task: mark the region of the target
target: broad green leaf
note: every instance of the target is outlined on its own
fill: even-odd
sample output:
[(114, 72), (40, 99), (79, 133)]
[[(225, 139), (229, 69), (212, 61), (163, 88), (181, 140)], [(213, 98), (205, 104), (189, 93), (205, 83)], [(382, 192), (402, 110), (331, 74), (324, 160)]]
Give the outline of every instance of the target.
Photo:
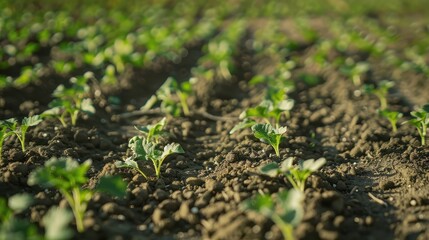
[(280, 172), (286, 172), (290, 170), (291, 168), (292, 170), (294, 158), (292, 157), (288, 157), (288, 158), (284, 160), (281, 164), (280, 170), (282, 171)]
[(245, 118), (245, 119), (236, 125), (230, 130), (229, 134), (232, 134), (237, 131), (245, 128), (250, 128), (257, 123), (253, 120), (248, 118)]
[(303, 216), (303, 210), (302, 206), (303, 194), (299, 191), (294, 189), (290, 189), (292, 190), (279, 192), (277, 196), (278, 198), (278, 204), (280, 208), (280, 212), (279, 214), (282, 219), (284, 222), (292, 225), (295, 226), (300, 222)]
[(139, 169), (137, 162), (131, 159), (132, 158), (128, 158), (123, 161), (117, 161), (115, 162), (115, 166), (119, 168), (123, 168), (125, 167), (130, 168)]
[(63, 240), (70, 239), (73, 235), (73, 230), (69, 228), (69, 225), (73, 219), (73, 214), (68, 210), (64, 208), (60, 208), (55, 206), (50, 208), (43, 218), (42, 221), (43, 226), (45, 226), (45, 238), (48, 240)]
[(257, 195), (257, 196), (251, 199), (246, 200), (244, 203), (244, 208), (250, 210), (258, 212), (267, 217), (271, 217), (273, 213), (274, 209), (274, 203), (270, 195)]
[(92, 100), (88, 98), (84, 99), (83, 98), (81, 105), (81, 110), (86, 113), (89, 114), (93, 114), (95, 113), (95, 109), (92, 103)]
[(270, 163), (259, 168), (260, 172), (271, 177), (276, 177), (279, 173), (280, 168), (279, 170), (278, 164), (273, 162), (274, 163)]
[(121, 177), (117, 176), (104, 176), (100, 179), (99, 183), (96, 188), (98, 191), (114, 196), (120, 197), (124, 197), (126, 194), (127, 184), (123, 181)]
[(39, 124), (41, 121), (42, 123), (42, 119), (39, 115), (35, 115), (30, 117), (25, 117), (22, 121), (22, 125), (27, 126), (35, 126)]
[(302, 162), (302, 166), (301, 164), (299, 165), (303, 167), (299, 167), (304, 170), (310, 170), (308, 171), (313, 172), (317, 171), (326, 163), (326, 159), (324, 158), (320, 158), (316, 160), (312, 159), (309, 159)]
[(180, 144), (174, 143), (170, 143), (165, 146), (162, 154), (160, 158), (163, 159), (164, 159), (168, 156), (175, 153), (184, 153), (184, 151)]
[(19, 213), (26, 209), (31, 205), (33, 201), (33, 197), (29, 194), (25, 193), (21, 194), (17, 194), (12, 196), (8, 199), (8, 205), (10, 209), (17, 213)]

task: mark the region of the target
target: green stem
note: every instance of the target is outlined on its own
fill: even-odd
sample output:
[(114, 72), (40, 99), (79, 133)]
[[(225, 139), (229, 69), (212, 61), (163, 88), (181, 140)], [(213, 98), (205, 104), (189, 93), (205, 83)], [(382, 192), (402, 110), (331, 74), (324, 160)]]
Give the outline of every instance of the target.
[(161, 165), (158, 160), (151, 159), (153, 163), (157, 179), (159, 179), (160, 175), (160, 171)]
[(189, 116), (190, 113), (188, 105), (186, 101), (186, 96), (180, 93), (179, 92), (179, 97), (183, 111), (183, 112), (185, 116)]
[(293, 229), (292, 225), (284, 222), (277, 214), (273, 214), (272, 217), (273, 222), (278, 226), (281, 231), (284, 238), (284, 240), (294, 240)]
[(392, 120), (390, 120), (391, 126), (392, 126), (392, 130), (395, 134), (397, 131), (396, 121)]
[(80, 214), (78, 213), (74, 200), (74, 196), (70, 195), (67, 191), (63, 190), (60, 190), (60, 191), (64, 197), (65, 197), (71, 208), (74, 215), (78, 232), (82, 232), (80, 230), (80, 226), (77, 219)]
[(149, 179), (148, 178), (140, 169), (136, 168), (136, 169), (145, 179)]
[(286, 175), (287, 178), (289, 182), (290, 182), (294, 189), (299, 190), (302, 192), (303, 192), (302, 187), (295, 182), (295, 181), (291, 175)]
[(75, 218), (76, 216), (76, 223), (78, 232), (80, 232), (80, 233), (84, 231), (83, 219), (85, 210), (85, 206), (84, 208), (82, 205), (80, 193), (80, 189), (78, 188), (74, 188), (73, 191), (73, 196), (75, 207), (76, 210), (74, 212), (76, 213)]

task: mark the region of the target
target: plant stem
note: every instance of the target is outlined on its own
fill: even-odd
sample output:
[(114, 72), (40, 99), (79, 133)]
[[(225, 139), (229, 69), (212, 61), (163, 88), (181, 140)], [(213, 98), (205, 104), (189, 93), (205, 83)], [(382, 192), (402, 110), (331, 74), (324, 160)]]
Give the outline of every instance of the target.
[(284, 238), (284, 240), (294, 240), (293, 232), (293, 228), (292, 225), (285, 223), (277, 214), (273, 214), (271, 218), (272, 218), (273, 221), (280, 229)]
[(392, 128), (393, 132), (396, 133), (397, 131), (396, 121), (392, 120), (390, 120), (390, 121)]
[(179, 97), (183, 111), (183, 112), (185, 116), (189, 116), (190, 113), (189, 108), (186, 101), (186, 96), (184, 94), (180, 93), (179, 92)]
[(74, 211), (76, 214), (76, 224), (78, 232), (80, 232), (80, 233), (84, 231), (83, 219), (83, 215), (85, 211), (85, 207), (82, 206), (81, 203), (80, 189), (79, 188), (75, 188), (73, 189), (73, 193), (74, 205), (76, 210)]
[(136, 169), (145, 179), (149, 179), (148, 178), (140, 169), (136, 168)]

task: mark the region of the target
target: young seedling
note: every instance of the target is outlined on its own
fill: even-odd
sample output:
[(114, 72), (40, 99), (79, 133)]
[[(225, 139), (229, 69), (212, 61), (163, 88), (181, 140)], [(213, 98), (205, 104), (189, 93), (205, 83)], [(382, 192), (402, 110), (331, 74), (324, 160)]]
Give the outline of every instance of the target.
[(294, 240), (293, 228), (298, 225), (301, 220), (303, 216), (303, 211), (302, 204), (303, 194), (295, 189), (292, 189), (288, 191), (279, 192), (275, 198), (268, 195), (263, 194), (259, 195), (252, 199), (246, 200), (243, 205), (244, 209), (254, 211), (261, 214), (266, 217), (271, 219), (281, 231), (283, 236), (285, 240)]
[(408, 123), (416, 127), (421, 138), (421, 143), (423, 146), (427, 144), (426, 143), (427, 130), (429, 126), (429, 104), (425, 104), (422, 108), (416, 111), (412, 111), (411, 113), (412, 119), (405, 122), (403, 123)]
[(190, 115), (189, 107), (187, 101), (188, 97), (192, 94), (192, 87), (190, 81), (186, 81), (179, 84), (173, 77), (169, 77), (163, 85), (157, 90), (156, 94), (152, 96), (142, 108), (142, 110), (147, 110), (153, 107), (157, 102), (161, 102), (160, 107), (162, 111), (175, 117), (180, 116), (181, 112), (186, 116)]
[(383, 110), (380, 109), (378, 112), (381, 116), (385, 118), (390, 122), (393, 132), (396, 133), (397, 131), (397, 123), (399, 119), (403, 116), (403, 114), (399, 112), (393, 111), (387, 109)]
[(161, 138), (169, 134), (168, 133), (168, 132), (164, 130), (164, 128), (166, 124), (166, 119), (165, 117), (158, 122), (152, 125), (148, 125), (139, 127), (135, 126), (135, 128), (141, 132), (145, 137), (146, 142), (153, 142), (158, 145), (160, 138)]
[(356, 64), (352, 62), (352, 63), (347, 65), (347, 64), (342, 66), (340, 69), (341, 72), (347, 76), (350, 77), (353, 83), (356, 87), (358, 87), (362, 85), (362, 81), (361, 76), (365, 73), (369, 71), (370, 67), (368, 63), (364, 62), (360, 62), (356, 63)]
[(310, 159), (303, 161), (299, 161), (298, 165), (294, 166), (293, 163), (294, 157), (290, 157), (283, 161), (280, 167), (275, 163), (273, 163), (263, 166), (260, 170), (261, 172), (272, 177), (282, 174), (285, 176), (295, 189), (304, 192), (305, 188), (305, 184), (308, 177), (314, 172), (318, 171), (326, 162), (326, 158), (320, 158), (316, 160)]
[(75, 126), (79, 113), (93, 114), (95, 111), (95, 109), (90, 98), (85, 98), (85, 96), (89, 91), (89, 87), (87, 83), (89, 78), (84, 76), (76, 78), (74, 77), (69, 80), (72, 84), (71, 88), (67, 88), (63, 85), (59, 85), (55, 90), (53, 96), (56, 98), (48, 105), (52, 108), (42, 113), (42, 116), (54, 117), (58, 118), (64, 127), (68, 126), (67, 125), (66, 120), (67, 115), (70, 117), (72, 126)]
[(84, 232), (83, 218), (92, 195), (96, 192), (102, 192), (110, 194), (114, 196), (124, 196), (126, 187), (126, 184), (120, 179), (116, 177), (102, 177), (97, 188), (93, 190), (87, 189), (83, 189), (82, 186), (87, 183), (88, 179), (86, 174), (91, 165), (91, 161), (88, 160), (81, 164), (71, 158), (56, 158), (54, 157), (45, 162), (44, 167), (39, 168), (29, 174), (28, 185), (32, 186), (37, 184), (43, 187), (52, 187), (58, 190), (65, 198), (72, 210), (75, 219), (78, 232)]
[(20, 126), (18, 126), (18, 123), (16, 119), (12, 118), (4, 121), (0, 121), (0, 154), (1, 152), (3, 143), (6, 138), (7, 137), (13, 135), (13, 134), (17, 136), (17, 137), (20, 142), (22, 151), (25, 152), (26, 148), (25, 149), (26, 135), (27, 131), (29, 127), (38, 125), (42, 120), (40, 116), (39, 115), (35, 115), (30, 117), (25, 117), (22, 121)]
[(31, 205), (33, 201), (33, 197), (25, 193), (23, 194), (17, 194), (12, 196), (7, 200), (0, 198), (0, 239), (21, 239), (44, 240), (66, 240), (71, 238), (73, 234), (72, 230), (68, 226), (72, 219), (72, 214), (67, 209), (55, 207), (50, 208), (46, 214), (42, 217), (42, 224), (45, 228), (45, 235), (40, 235), (36, 226), (28, 221), (23, 219), (18, 219), (14, 215), (20, 213)]
[(8, 127), (6, 121), (9, 121), (7, 120), (5, 121), (0, 121), (0, 162), (2, 158), (2, 150), (4, 142), (9, 136), (13, 135), (13, 132), (10, 132)]
[(379, 99), (380, 103), (380, 110), (385, 110), (387, 107), (387, 97), (389, 89), (393, 87), (395, 82), (384, 80), (378, 84), (378, 88), (375, 88), (374, 85), (367, 85), (367, 84), (363, 86), (363, 91), (368, 94), (373, 94)]
[(166, 145), (162, 150), (157, 150), (158, 146), (156, 143), (147, 141), (144, 137), (134, 136), (129, 142), (129, 146), (133, 153), (133, 155), (123, 161), (119, 161), (115, 162), (115, 165), (120, 168), (130, 168), (134, 169), (140, 173), (144, 178), (148, 179), (147, 175), (142, 171), (138, 165), (137, 160), (143, 160), (148, 161), (148, 160), (152, 161), (155, 170), (156, 178), (159, 178), (161, 174), (161, 167), (165, 159), (169, 156), (176, 153), (184, 153), (183, 148), (179, 144), (175, 143), (171, 143)]
[(279, 146), (282, 139), (282, 135), (287, 131), (286, 127), (273, 128), (271, 124), (256, 124), (251, 127), (251, 128), (254, 135), (256, 137), (262, 141), (271, 145), (275, 151), (276, 155), (279, 157), (280, 155), (279, 150)]

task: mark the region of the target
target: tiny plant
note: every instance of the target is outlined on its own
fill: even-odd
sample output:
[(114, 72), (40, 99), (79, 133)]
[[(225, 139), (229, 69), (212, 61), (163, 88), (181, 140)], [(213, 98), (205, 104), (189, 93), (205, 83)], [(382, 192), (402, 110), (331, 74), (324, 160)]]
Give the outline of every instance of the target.
[(71, 125), (75, 127), (79, 114), (80, 113), (93, 114), (95, 111), (95, 109), (90, 98), (85, 98), (86, 94), (88, 93), (90, 88), (87, 83), (89, 78), (84, 76), (79, 77), (74, 77), (70, 79), (72, 86), (68, 88), (63, 85), (58, 86), (53, 93), (53, 96), (56, 98), (48, 105), (52, 107), (41, 115), (54, 117), (58, 118), (64, 127), (67, 127), (66, 118), (68, 115), (71, 120)]
[(385, 110), (387, 107), (388, 106), (387, 101), (387, 96), (389, 89), (393, 87), (395, 82), (384, 80), (379, 83), (377, 88), (372, 85), (365, 84), (363, 87), (363, 91), (368, 94), (373, 94), (379, 99), (380, 103), (380, 110)]
[(129, 146), (133, 153), (133, 155), (123, 161), (119, 161), (115, 162), (115, 166), (123, 168), (122, 167), (130, 168), (134, 169), (140, 173), (143, 177), (148, 178), (146, 174), (140, 169), (136, 160), (150, 160), (153, 164), (155, 171), (156, 177), (159, 178), (161, 174), (161, 167), (165, 159), (169, 156), (176, 153), (184, 153), (183, 149), (180, 145), (176, 143), (172, 143), (168, 144), (161, 150), (158, 149), (158, 144), (148, 141), (143, 137), (136, 136), (129, 140)]
[(1, 126), (0, 135), (0, 154), (1, 152), (1, 147), (6, 137), (10, 136), (14, 134), (15, 134), (20, 142), (22, 151), (25, 152), (26, 148), (25, 146), (26, 138), (26, 134), (29, 127), (38, 125), (42, 120), (40, 116), (38, 115), (33, 115), (35, 116), (27, 117), (23, 118), (23, 119), (20, 126), (18, 126), (18, 123), (16, 119), (12, 118), (4, 121), (0, 121), (0, 128)]
[(173, 77), (169, 77), (161, 87), (157, 90), (156, 94), (152, 96), (142, 108), (143, 110), (147, 110), (153, 107), (157, 102), (161, 102), (160, 107), (162, 111), (175, 117), (180, 116), (181, 112), (186, 116), (190, 115), (189, 107), (187, 101), (188, 98), (192, 92), (192, 86), (190, 81), (186, 81), (179, 84)]
[(403, 116), (403, 114), (399, 112), (386, 109), (384, 110), (379, 110), (378, 112), (381, 116), (385, 118), (390, 122), (392, 129), (392, 131), (396, 133), (397, 131), (397, 123), (399, 119)]
[(406, 123), (408, 123), (416, 127), (421, 138), (421, 144), (423, 145), (427, 144), (426, 143), (427, 130), (429, 126), (429, 104), (425, 104), (422, 108), (416, 111), (412, 111), (410, 115), (414, 118), (405, 122)]
[(326, 162), (326, 158), (320, 158), (316, 160), (310, 159), (303, 161), (299, 161), (298, 165), (293, 165), (294, 158), (290, 157), (283, 161), (280, 167), (275, 163), (273, 163), (263, 166), (260, 170), (262, 173), (273, 177), (279, 174), (283, 174), (285, 176), (295, 189), (304, 192), (305, 188), (305, 184), (308, 177), (314, 172), (318, 171)]
[(88, 182), (86, 174), (91, 165), (91, 161), (88, 160), (81, 164), (71, 158), (56, 158), (54, 157), (46, 161), (43, 167), (37, 169), (30, 174), (28, 180), (28, 185), (32, 186), (37, 184), (43, 187), (52, 187), (56, 189), (64, 196), (72, 210), (75, 219), (78, 232), (83, 232), (84, 230), (83, 219), (89, 202), (92, 196), (96, 191), (110, 194), (116, 196), (123, 196), (125, 193), (126, 185), (122, 180), (115, 177), (110, 177), (106, 176), (101, 178), (97, 187), (93, 190), (87, 189), (83, 189), (82, 186)]
[(266, 217), (271, 219), (281, 231), (283, 236), (285, 240), (294, 240), (293, 228), (298, 225), (301, 220), (303, 216), (303, 212), (302, 203), (303, 194), (295, 189), (291, 189), (293, 190), (279, 192), (275, 198), (269, 195), (263, 194), (256, 196), (255, 198), (246, 200), (243, 205), (244, 209), (254, 211), (261, 214)]
[(282, 139), (282, 135), (287, 131), (286, 127), (273, 128), (271, 124), (256, 124), (251, 127), (251, 128), (254, 135), (256, 137), (262, 141), (271, 145), (275, 151), (276, 155), (280, 156), (279, 150), (279, 146)]

